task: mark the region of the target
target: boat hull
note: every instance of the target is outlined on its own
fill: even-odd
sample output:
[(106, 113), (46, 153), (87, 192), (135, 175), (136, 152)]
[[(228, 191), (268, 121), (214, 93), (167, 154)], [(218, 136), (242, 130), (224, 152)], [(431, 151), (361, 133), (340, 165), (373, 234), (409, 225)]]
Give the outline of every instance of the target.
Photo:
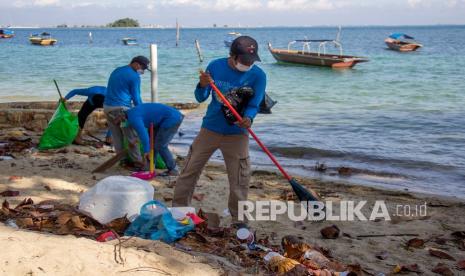
[(15, 37), (13, 36), (15, 35), (1, 34), (0, 37), (0, 39), (7, 39)]
[(54, 45), (57, 41), (56, 39), (51, 39), (33, 38), (28, 39), (30, 40), (31, 44), (35, 45), (46, 46), (50, 46)]
[(412, 43), (400, 42), (396, 41), (386, 40), (385, 42), (389, 49), (401, 52), (408, 52), (415, 51), (422, 47), (422, 45), (417, 43)]
[(367, 62), (368, 59), (360, 57), (340, 55), (324, 54), (320, 54), (312, 52), (306, 52), (289, 50), (273, 49), (269, 49), (270, 52), (277, 61), (282, 62), (301, 64), (307, 65), (329, 67), (336, 69), (352, 68), (357, 64), (363, 62)]

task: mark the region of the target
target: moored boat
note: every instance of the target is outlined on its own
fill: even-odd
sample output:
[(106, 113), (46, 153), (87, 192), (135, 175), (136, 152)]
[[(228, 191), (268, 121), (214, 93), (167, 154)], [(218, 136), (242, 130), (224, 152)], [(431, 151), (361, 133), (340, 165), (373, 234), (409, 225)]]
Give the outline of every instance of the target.
[(0, 29), (0, 39), (2, 39), (13, 38), (15, 34), (14, 35), (14, 31), (8, 30)]
[(122, 40), (123, 44), (129, 46), (133, 46), (138, 45), (137, 40), (134, 38), (126, 37), (128, 38), (123, 38)]
[(406, 52), (415, 51), (420, 48), (424, 46), (416, 41), (415, 41), (414, 37), (408, 35), (403, 33), (394, 33), (384, 40), (389, 49), (402, 52)]
[(241, 36), (241, 33), (235, 32), (232, 32), (228, 33), (228, 34), (224, 40), (225, 47), (230, 47), (232, 43), (237, 37)]
[[(275, 59), (279, 62), (283, 62), (318, 66), (322, 66), (334, 68), (352, 68), (358, 63), (370, 61), (367, 58), (355, 56), (343, 55), (342, 45), (339, 40), (341, 29), (340, 27), (335, 39), (318, 39), (314, 40), (308, 39), (296, 40), (289, 42), (287, 49), (273, 49), (271, 43), (268, 43), (268, 49)], [(332, 45), (339, 49), (339, 54), (326, 53), (326, 45)], [(298, 43), (302, 43), (302, 50), (291, 50), (292, 45)], [(318, 52), (311, 51), (311, 46), (313, 43), (318, 45)]]
[(57, 39), (52, 38), (50, 34), (46, 32), (44, 32), (39, 35), (37, 34), (32, 35), (29, 37), (29, 41), (34, 45), (47, 46), (51, 46), (57, 43)]

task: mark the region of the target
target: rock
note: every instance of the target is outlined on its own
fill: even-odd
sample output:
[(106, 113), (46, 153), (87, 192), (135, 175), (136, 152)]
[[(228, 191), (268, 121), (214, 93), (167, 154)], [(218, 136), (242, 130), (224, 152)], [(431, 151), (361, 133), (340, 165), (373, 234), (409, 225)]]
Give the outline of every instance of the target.
[(79, 210), (87, 213), (102, 224), (108, 223), (114, 219), (123, 217), (126, 215), (131, 222), (139, 213), (142, 205), (152, 200), (154, 193), (154, 188), (148, 182), (137, 178), (126, 176), (110, 176), (100, 181), (90, 189), (82, 194), (80, 198)]
[(331, 225), (333, 226), (324, 227), (326, 228), (321, 229), (320, 233), (322, 234), (323, 238), (328, 239), (334, 239), (338, 238), (340, 233), (340, 229), (335, 225)]
[(46, 115), (42, 114), (35, 114), (33, 118), (35, 119), (33, 120), (38, 120), (47, 119)]

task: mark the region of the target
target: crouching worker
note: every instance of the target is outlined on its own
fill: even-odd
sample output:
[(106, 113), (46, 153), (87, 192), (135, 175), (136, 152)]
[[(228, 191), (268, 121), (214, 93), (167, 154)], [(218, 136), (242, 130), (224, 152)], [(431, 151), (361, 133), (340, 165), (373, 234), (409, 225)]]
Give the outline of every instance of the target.
[(163, 174), (174, 176), (178, 175), (178, 171), (176, 167), (176, 163), (168, 147), (169, 144), (177, 132), (183, 120), (183, 116), (177, 109), (163, 104), (155, 103), (143, 103), (126, 111), (126, 115), (128, 126), (132, 127), (136, 132), (143, 147), (144, 154), (143, 163), (149, 160), (150, 147), (149, 132), (150, 125), (153, 124), (154, 130), (154, 158), (159, 154), (165, 163), (168, 170)]
[[(227, 171), (229, 183), (229, 199), (228, 206), (234, 224), (238, 222), (238, 202), (247, 200), (250, 177), (249, 142), (249, 138), (246, 129), (252, 126), (252, 122), (258, 111), (260, 103), (264, 97), (266, 84), (266, 74), (253, 62), (260, 61), (257, 53), (258, 44), (252, 37), (242, 36), (235, 39), (231, 45), (229, 58), (222, 58), (212, 61), (207, 68), (207, 73), (201, 73), (199, 82), (195, 90), (195, 96), (198, 102), (202, 102), (206, 100), (212, 95), (201, 129), (191, 146), (185, 165), (176, 181), (174, 193), (173, 206), (189, 206), (191, 201), (196, 184), (205, 165), (213, 153), (219, 148), (222, 153)], [(225, 94), (238, 88), (246, 86), (252, 88), (254, 93), (245, 106), (242, 113), (243, 121), (232, 123), (225, 117), (223, 106), (210, 86), (210, 81), (214, 81), (218, 88)]]
[[(82, 89), (76, 89), (72, 90), (65, 96), (63, 100), (66, 101), (77, 95), (84, 96), (88, 96), (78, 113), (79, 131), (73, 143), (80, 145), (84, 145), (84, 142), (82, 138), (82, 131), (88, 117), (95, 109), (99, 108), (103, 108), (103, 104), (105, 97), (106, 91), (106, 87), (102, 86), (93, 86), (88, 88)], [(107, 131), (105, 142), (107, 143), (111, 143), (111, 132)]]

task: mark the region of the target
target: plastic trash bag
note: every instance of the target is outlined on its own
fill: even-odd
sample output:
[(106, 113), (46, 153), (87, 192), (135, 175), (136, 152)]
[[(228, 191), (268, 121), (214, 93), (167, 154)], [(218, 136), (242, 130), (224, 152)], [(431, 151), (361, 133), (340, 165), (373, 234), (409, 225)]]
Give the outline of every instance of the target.
[(57, 108), (42, 136), (38, 145), (39, 150), (53, 149), (63, 147), (68, 145), (72, 143), (76, 136), (79, 130), (78, 117), (67, 110), (64, 102), (60, 100)]
[(80, 197), (79, 210), (89, 215), (101, 223), (104, 224), (108, 223), (115, 219), (126, 215), (131, 222), (139, 215), (141, 207), (147, 202), (153, 199), (154, 193), (154, 188), (149, 182), (136, 178), (128, 176), (109, 176), (99, 181), (92, 187), (85, 192)]
[(185, 225), (182, 224), (173, 218), (172, 215), (165, 205), (158, 201), (154, 200), (145, 204), (141, 207), (140, 214), (131, 224), (125, 232), (125, 236), (135, 236), (146, 239), (157, 240), (161, 240), (167, 243), (171, 243), (183, 237), (188, 232), (194, 229), (194, 225), (191, 219), (189, 219), (189, 224)]

